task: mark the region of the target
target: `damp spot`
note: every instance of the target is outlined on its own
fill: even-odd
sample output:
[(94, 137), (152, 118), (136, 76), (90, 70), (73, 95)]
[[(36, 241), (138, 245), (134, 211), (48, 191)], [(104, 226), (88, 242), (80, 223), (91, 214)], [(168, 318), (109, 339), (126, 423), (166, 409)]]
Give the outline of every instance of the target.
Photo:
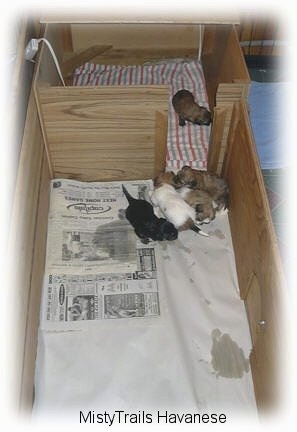
[[(208, 306), (211, 305), (211, 302), (198, 290), (199, 295)], [(195, 282), (190, 276), (189, 281), (193, 284), (195, 284)]]
[(177, 248), (189, 254), (191, 253), (191, 249), (185, 246), (184, 245), (179, 239), (174, 241), (176, 246), (179, 247)]
[(214, 329), (211, 334), (212, 342), (211, 354), (212, 358), (211, 364), (215, 372), (217, 377), (234, 378), (242, 378), (245, 372), (249, 372), (249, 360), (245, 358), (243, 350), (238, 346), (236, 342), (232, 340), (228, 333), (222, 334), (219, 329)]
[(216, 237), (221, 240), (225, 239), (226, 238), (224, 234), (220, 229), (217, 229), (214, 231), (209, 232), (209, 236), (212, 237)]
[(161, 248), (162, 251), (167, 251), (167, 241), (163, 241), (158, 243), (160, 248)]

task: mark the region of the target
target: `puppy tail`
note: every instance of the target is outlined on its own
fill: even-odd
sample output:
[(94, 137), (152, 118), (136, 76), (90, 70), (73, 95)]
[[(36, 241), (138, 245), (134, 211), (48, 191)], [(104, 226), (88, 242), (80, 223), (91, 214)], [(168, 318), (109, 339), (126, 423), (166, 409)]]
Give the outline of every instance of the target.
[(132, 197), (127, 190), (123, 184), (122, 183), (122, 188), (123, 192), (127, 199), (130, 204), (133, 200), (134, 200), (136, 199)]
[(200, 229), (196, 224), (193, 224), (192, 228), (191, 229), (195, 232), (203, 236), (208, 237), (209, 237), (209, 234), (208, 234)]

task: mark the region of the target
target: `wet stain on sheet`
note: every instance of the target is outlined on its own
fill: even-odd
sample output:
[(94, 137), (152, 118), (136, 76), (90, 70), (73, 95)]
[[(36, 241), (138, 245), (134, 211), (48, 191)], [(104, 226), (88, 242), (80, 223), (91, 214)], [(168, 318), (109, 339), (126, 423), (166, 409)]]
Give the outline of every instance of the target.
[[(199, 295), (207, 305), (211, 305), (211, 303), (198, 289), (198, 293)], [(195, 284), (195, 281), (191, 278), (189, 278), (189, 281), (194, 284)]]
[(168, 242), (166, 241), (161, 241), (163, 242), (158, 242), (158, 246), (160, 247), (162, 251), (167, 251)]
[(182, 240), (176, 239), (178, 240), (170, 241), (162, 241), (157, 243), (162, 251), (163, 252), (168, 251), (168, 247), (173, 246), (182, 251), (186, 252), (187, 254), (191, 254), (191, 250), (190, 248), (185, 246), (181, 241)]
[(212, 359), (211, 363), (213, 368), (216, 372), (216, 376), (219, 377), (219, 376), (227, 378), (242, 378), (245, 372), (249, 372), (249, 360), (245, 358), (243, 350), (238, 346), (236, 342), (232, 340), (228, 333), (222, 334), (219, 329), (214, 329), (211, 334), (212, 340), (213, 342), (211, 351)]
[[(164, 253), (168, 252), (168, 243), (170, 242), (166, 241), (161, 241), (163, 242), (158, 242), (158, 247), (160, 247), (161, 252), (166, 252)], [(169, 254), (165, 254), (163, 255), (162, 253), (162, 258), (165, 260), (171, 261), (171, 258)]]
[(217, 229), (214, 231), (209, 232), (209, 236), (212, 237), (210, 236), (214, 236), (221, 240), (225, 239), (226, 238), (224, 234), (220, 229)]
[(175, 244), (178, 248), (179, 249), (187, 253), (188, 254), (192, 253), (191, 252), (191, 249), (185, 246), (184, 245), (179, 239), (178, 239), (174, 241)]

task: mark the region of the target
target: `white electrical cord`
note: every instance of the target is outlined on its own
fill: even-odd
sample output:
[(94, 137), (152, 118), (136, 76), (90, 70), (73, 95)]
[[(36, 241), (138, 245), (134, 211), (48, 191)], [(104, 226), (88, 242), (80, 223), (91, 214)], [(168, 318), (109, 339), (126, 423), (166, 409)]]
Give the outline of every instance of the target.
[(66, 86), (63, 78), (57, 58), (53, 49), (49, 41), (45, 38), (40, 38), (38, 39), (31, 39), (26, 48), (25, 53), (25, 58), (28, 60), (32, 60), (36, 54), (38, 50), (38, 45), (40, 42), (44, 42), (47, 46), (51, 54), (63, 86)]

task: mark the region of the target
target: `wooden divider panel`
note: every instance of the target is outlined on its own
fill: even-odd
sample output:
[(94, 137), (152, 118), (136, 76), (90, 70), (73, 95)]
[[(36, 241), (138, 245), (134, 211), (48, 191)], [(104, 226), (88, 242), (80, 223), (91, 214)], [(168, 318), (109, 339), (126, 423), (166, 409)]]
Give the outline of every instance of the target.
[(6, 371), (6, 374), (12, 373), (10, 389), (15, 408), (22, 411), (31, 409), (33, 400), (34, 386), (35, 361), (37, 345), (37, 337), (39, 321), (39, 310), (43, 277), (44, 273), (45, 253), (47, 230), (47, 221), (49, 202), (49, 186), (50, 176), (44, 149), (40, 126), (36, 110), (33, 91), (30, 95), (19, 163), (10, 228), (8, 255), (9, 293), (9, 303), (6, 308), (12, 308), (11, 318), (12, 322), (6, 322), (7, 326), (13, 330), (13, 339), (10, 344), (11, 358), (11, 371)]
[[(88, 181), (100, 180), (104, 181), (119, 180), (127, 180), (151, 178), (155, 175), (156, 156), (166, 152), (167, 134), (168, 86), (130, 86), (86, 87), (41, 87), (37, 87), (38, 102), (54, 177), (60, 177), (73, 178)], [(157, 112), (164, 112), (163, 116), (157, 117)]]
[(237, 271), (241, 297), (245, 300), (250, 325), (253, 347), (251, 359), (256, 398), (260, 409), (271, 408), (280, 397), (278, 383), (279, 369), (286, 347), (283, 320), (286, 295), (284, 277), (266, 193), (248, 116), (247, 105), (242, 101), (236, 103), (232, 117), (230, 132), (228, 138), (227, 154), (223, 168), (223, 173), (230, 187), (230, 201), (229, 218), (235, 255)]

